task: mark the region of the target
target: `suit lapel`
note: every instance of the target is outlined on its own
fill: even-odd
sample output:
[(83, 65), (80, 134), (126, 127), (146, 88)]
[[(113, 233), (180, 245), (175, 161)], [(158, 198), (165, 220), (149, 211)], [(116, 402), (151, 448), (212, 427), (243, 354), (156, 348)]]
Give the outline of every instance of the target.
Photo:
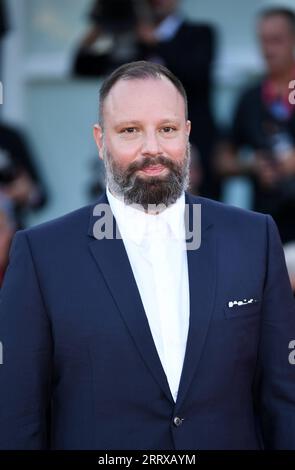
[[(94, 258), (102, 274), (121, 315), (143, 360), (153, 376), (169, 400), (173, 402), (173, 398), (170, 391), (166, 376), (157, 352), (137, 286), (122, 239), (110, 239), (104, 238), (98, 241), (93, 234), (93, 227), (96, 220), (92, 213), (90, 217), (89, 233), (90, 237), (89, 247)], [(96, 203), (99, 204), (107, 204), (110, 209), (105, 192)], [(115, 220), (113, 216), (114, 226), (114, 231), (117, 229)]]
[[(201, 222), (201, 246), (196, 250), (187, 250), (188, 269), (190, 292), (190, 312), (189, 329), (186, 350), (176, 405), (176, 410), (181, 406), (194, 376), (201, 356), (210, 322), (215, 296), (216, 272), (216, 242), (212, 223), (208, 220), (207, 215), (204, 210), (204, 204), (201, 204), (202, 209)], [(203, 201), (186, 193), (186, 210), (189, 210), (190, 220), (190, 225), (192, 222), (192, 205)]]

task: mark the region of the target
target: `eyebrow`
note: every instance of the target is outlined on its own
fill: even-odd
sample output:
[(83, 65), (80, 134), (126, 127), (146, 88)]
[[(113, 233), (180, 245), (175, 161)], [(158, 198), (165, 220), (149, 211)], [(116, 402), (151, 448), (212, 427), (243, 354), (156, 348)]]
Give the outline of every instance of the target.
[[(135, 120), (127, 120), (125, 121), (120, 121), (116, 123), (115, 122), (115, 127), (120, 127), (134, 125), (140, 125), (142, 124), (141, 121)], [(169, 123), (180, 124), (180, 120), (179, 119), (171, 118), (166, 118), (168, 119), (163, 119), (159, 122), (160, 126), (162, 124)]]

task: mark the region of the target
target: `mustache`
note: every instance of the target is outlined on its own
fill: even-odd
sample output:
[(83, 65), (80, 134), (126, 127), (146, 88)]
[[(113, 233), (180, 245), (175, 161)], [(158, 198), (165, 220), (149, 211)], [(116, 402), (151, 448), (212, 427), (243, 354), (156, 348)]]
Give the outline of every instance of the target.
[(150, 166), (158, 165), (162, 165), (173, 171), (174, 170), (178, 168), (178, 166), (175, 162), (168, 158), (163, 156), (159, 156), (157, 157), (144, 157), (135, 161), (129, 165), (126, 171), (126, 175), (130, 176), (135, 172), (139, 170), (142, 170), (149, 167)]

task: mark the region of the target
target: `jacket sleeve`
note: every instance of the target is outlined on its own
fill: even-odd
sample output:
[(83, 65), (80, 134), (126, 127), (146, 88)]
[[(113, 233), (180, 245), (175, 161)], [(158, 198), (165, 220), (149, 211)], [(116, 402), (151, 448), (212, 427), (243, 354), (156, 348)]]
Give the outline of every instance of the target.
[(295, 449), (295, 365), (291, 361), (292, 352), (290, 348), (295, 337), (295, 302), (292, 292), (287, 272), (283, 250), (277, 228), (271, 217), (266, 215), (267, 225), (268, 244), (267, 255), (268, 261), (263, 300), (263, 313), (261, 325), (261, 334), (254, 389), (254, 394), (257, 414), (260, 426), (264, 449)]
[(51, 381), (51, 358), (52, 346), (50, 324), (45, 308), (26, 232), (21, 230), (15, 234), (10, 253), (10, 261), (0, 293), (0, 337), (2, 353), (0, 359), (0, 449), (46, 449), (48, 440), (48, 422), (47, 417), (49, 412)]

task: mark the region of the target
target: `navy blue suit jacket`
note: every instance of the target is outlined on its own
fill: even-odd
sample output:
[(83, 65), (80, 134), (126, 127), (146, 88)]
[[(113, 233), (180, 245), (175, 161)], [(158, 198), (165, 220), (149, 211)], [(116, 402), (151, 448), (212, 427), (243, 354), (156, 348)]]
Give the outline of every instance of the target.
[[(231, 207), (206, 199), (195, 197), (187, 193), (186, 202), (191, 210), (193, 203), (202, 204), (202, 236), (200, 249), (187, 251), (190, 289), (190, 322), (186, 352), (177, 401), (173, 401), (165, 374), (157, 353), (137, 287), (122, 240), (96, 239), (93, 235), (93, 205), (85, 207), (58, 219), (17, 233), (12, 246), (9, 266), (0, 297), (0, 338), (3, 348), (3, 363), (0, 367), (0, 449), (143, 449), (295, 449), (295, 366), (288, 360), (290, 343), (295, 337), (295, 309), (278, 232), (271, 217)], [(241, 307), (229, 308), (228, 301), (250, 299), (258, 301)], [(104, 193), (98, 202), (108, 203)]]

